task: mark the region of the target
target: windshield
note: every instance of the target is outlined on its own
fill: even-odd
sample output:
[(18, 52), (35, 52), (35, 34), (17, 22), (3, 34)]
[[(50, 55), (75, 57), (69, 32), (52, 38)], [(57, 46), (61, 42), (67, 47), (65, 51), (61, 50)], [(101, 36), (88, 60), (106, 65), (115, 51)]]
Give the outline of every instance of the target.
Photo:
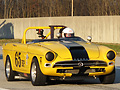
[(67, 38), (54, 39), (36, 39), (31, 42), (27, 42), (27, 44), (36, 43), (40, 42), (53, 41), (81, 41), (86, 42), (86, 41), (79, 37), (65, 37)]
[(65, 38), (61, 38), (61, 40), (70, 41), (80, 41), (87, 42), (84, 40), (80, 37), (67, 37)]

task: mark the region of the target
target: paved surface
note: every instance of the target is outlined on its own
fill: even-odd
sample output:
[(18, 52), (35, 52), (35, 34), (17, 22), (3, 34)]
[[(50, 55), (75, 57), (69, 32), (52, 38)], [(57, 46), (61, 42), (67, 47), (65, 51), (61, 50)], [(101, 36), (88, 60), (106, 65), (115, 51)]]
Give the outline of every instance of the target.
[[(50, 84), (52, 85), (42, 86), (32, 86), (31, 82), (29, 80), (23, 79), (17, 79), (19, 80), (9, 82), (7, 81), (6, 80), (4, 73), (4, 68), (3, 63), (2, 56), (1, 56), (0, 63), (0, 90), (82, 90), (80, 89), (85, 90), (120, 90), (120, 57), (117, 57), (116, 60), (116, 79), (114, 83), (115, 84), (100, 84), (99, 80), (97, 78), (96, 80), (92, 78), (88, 79), (90, 80), (78, 81), (60, 81)], [(1, 54), (2, 55), (1, 46), (0, 49), (0, 56)]]

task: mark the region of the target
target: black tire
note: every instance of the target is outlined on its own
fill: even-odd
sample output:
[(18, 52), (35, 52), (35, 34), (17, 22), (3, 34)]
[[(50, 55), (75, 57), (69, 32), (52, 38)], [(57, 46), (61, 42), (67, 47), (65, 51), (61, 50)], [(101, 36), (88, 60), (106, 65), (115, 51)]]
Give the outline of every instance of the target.
[(114, 83), (115, 77), (115, 67), (114, 69), (111, 73), (107, 75), (103, 75), (99, 76), (99, 79), (102, 84), (110, 84)]
[(30, 75), (31, 79), (32, 85), (37, 86), (44, 86), (46, 82), (46, 78), (47, 79), (45, 75), (41, 72), (38, 61), (36, 58), (34, 58), (31, 65)]
[(9, 56), (7, 56), (5, 66), (5, 74), (7, 81), (12, 81), (16, 79), (14, 79), (15, 77), (15, 72), (12, 70), (11, 63)]

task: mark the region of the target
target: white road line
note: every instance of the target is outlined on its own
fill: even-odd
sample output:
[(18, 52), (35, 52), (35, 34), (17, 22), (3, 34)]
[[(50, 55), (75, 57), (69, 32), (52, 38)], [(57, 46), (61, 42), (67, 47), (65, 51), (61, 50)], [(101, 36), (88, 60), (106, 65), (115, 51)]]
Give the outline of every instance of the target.
[(10, 89), (0, 88), (0, 90), (8, 90)]

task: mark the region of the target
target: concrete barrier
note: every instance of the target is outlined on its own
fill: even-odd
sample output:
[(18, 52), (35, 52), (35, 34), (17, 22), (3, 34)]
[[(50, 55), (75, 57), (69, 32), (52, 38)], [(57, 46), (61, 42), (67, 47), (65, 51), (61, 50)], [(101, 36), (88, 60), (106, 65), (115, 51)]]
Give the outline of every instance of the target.
[[(41, 26), (56, 25), (65, 25), (73, 29), (74, 30), (76, 35), (81, 37), (86, 40), (87, 36), (92, 36), (93, 39), (92, 40), (93, 42), (97, 42), (114, 43), (120, 43), (120, 16), (76, 16), (72, 17), (68, 16), (70, 17), (47, 17), (31, 18), (27, 18), (9, 19), (1, 19), (0, 22), (0, 38), (10, 38), (21, 39), (23, 35), (24, 30), (28, 27), (33, 26)], [(28, 32), (27, 37), (28, 38), (30, 39), (30, 37), (33, 38), (37, 38), (36, 33), (37, 32), (30, 31), (32, 32)]]

